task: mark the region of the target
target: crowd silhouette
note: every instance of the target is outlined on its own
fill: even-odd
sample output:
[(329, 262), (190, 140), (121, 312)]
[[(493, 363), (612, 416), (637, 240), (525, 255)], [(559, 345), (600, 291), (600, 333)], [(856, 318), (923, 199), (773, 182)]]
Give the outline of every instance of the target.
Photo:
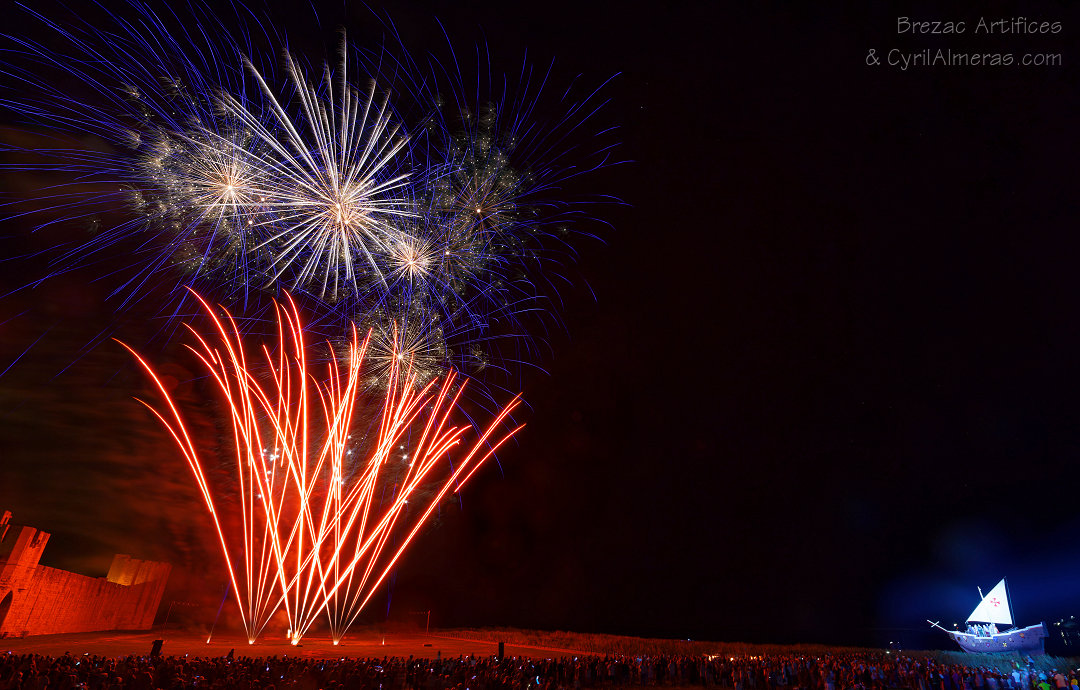
[(255, 690), (294, 688), (310, 690), (542, 690), (635, 687), (713, 687), (740, 690), (885, 690), (891, 688), (918, 690), (1078, 690), (1077, 671), (1041, 671), (1028, 664), (1014, 662), (1012, 672), (968, 665), (940, 663), (930, 656), (908, 656), (866, 652), (815, 656), (797, 654), (735, 657), (699, 656), (567, 656), (549, 659), (518, 657), (466, 657), (429, 659), (408, 657), (319, 659), (288, 657), (157, 657), (47, 656), (10, 653), (0, 656), (0, 690), (128, 690), (184, 690), (197, 688)]

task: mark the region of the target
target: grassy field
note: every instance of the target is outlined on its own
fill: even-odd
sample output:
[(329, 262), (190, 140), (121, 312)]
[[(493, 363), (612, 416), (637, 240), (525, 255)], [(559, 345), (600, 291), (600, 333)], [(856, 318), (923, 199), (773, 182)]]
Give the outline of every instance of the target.
[[(205, 633), (176, 630), (134, 633), (124, 632), (83, 633), (0, 639), (0, 652), (24, 653), (31, 652), (53, 656), (88, 653), (106, 656), (146, 655), (154, 639), (165, 639), (163, 654), (177, 656), (222, 656), (235, 648), (236, 654), (261, 657), (286, 655), (313, 658), (407, 656), (434, 658), (465, 655), (488, 656), (497, 652), (499, 642), (504, 642), (507, 655), (540, 658), (591, 655), (657, 656), (661, 655), (742, 657), (769, 655), (821, 656), (826, 654), (869, 653), (883, 654), (886, 650), (848, 647), (833, 647), (815, 644), (777, 645), (640, 638), (598, 634), (501, 628), (435, 630), (428, 634), (414, 628), (361, 627), (352, 630), (339, 647), (316, 635), (305, 637), (300, 647), (293, 647), (282, 638), (262, 638), (250, 647), (239, 635), (219, 631), (208, 644)], [(1025, 662), (1019, 655), (968, 654), (958, 651), (903, 651), (906, 656), (926, 656), (943, 663), (990, 668), (1003, 672), (1011, 671), (1014, 663)], [(1043, 670), (1080, 668), (1080, 658), (1034, 657), (1036, 667)]]

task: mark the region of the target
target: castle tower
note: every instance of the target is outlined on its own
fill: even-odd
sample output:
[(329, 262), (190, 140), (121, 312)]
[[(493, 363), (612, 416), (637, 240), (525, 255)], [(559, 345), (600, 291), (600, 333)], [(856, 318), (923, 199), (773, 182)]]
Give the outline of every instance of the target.
[(0, 520), (0, 596), (15, 583), (27, 577), (32, 570), (38, 566), (43, 551), (51, 535), (32, 527), (12, 524), (10, 511), (5, 510)]

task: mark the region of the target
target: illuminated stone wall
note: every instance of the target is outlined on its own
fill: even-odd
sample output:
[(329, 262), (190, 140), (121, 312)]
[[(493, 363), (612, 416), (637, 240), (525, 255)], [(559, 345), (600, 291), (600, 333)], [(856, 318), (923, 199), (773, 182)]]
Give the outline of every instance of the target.
[(146, 630), (152, 626), (171, 568), (170, 564), (133, 559), (126, 555), (115, 555), (107, 577), (95, 578), (40, 565), (39, 560), (50, 535), (31, 527), (11, 524), (9, 511), (0, 518), (0, 637), (108, 630)]

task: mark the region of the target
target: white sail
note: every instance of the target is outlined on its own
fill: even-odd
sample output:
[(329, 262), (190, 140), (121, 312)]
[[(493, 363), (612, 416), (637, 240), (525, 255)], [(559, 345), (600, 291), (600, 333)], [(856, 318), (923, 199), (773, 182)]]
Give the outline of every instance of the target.
[(1008, 625), (1012, 625), (1013, 621), (1006, 591), (1005, 579), (1002, 579), (997, 585), (986, 594), (967, 620), (968, 622), (989, 623)]

